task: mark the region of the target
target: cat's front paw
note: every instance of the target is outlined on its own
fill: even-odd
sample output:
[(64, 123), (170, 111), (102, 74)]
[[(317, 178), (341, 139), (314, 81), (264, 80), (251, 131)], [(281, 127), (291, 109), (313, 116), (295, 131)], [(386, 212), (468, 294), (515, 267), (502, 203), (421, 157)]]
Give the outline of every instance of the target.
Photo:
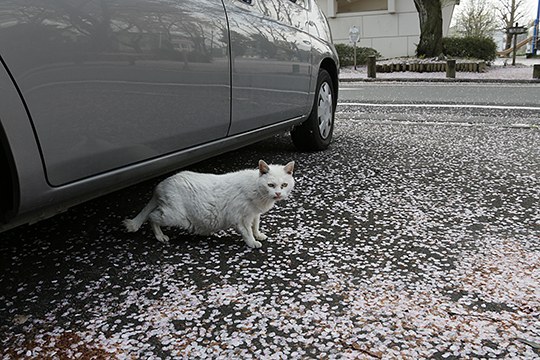
[(246, 241), (246, 245), (247, 243), (248, 247), (253, 248), (260, 248), (262, 247), (262, 243), (258, 241), (254, 240), (252, 241)]
[(163, 234), (164, 235), (156, 235), (156, 239), (162, 243), (168, 245), (169, 243), (169, 238), (168, 236)]
[(258, 234), (254, 234), (254, 236), (257, 240), (264, 241), (268, 239), (268, 237), (263, 233), (256, 233)]

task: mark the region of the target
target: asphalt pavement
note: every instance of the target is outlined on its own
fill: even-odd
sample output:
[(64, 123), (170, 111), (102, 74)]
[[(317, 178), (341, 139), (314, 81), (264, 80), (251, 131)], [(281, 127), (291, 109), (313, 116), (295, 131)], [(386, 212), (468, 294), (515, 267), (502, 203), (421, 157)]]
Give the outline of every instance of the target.
[[(126, 233), (120, 223), (140, 211), (161, 177), (92, 201), (50, 219), (0, 234), (0, 355), (3, 359), (40, 358), (128, 359), (185, 358), (261, 359), (334, 358), (440, 358), (539, 358), (540, 333), (540, 150), (539, 111), (511, 112), (501, 117), (500, 109), (434, 108), (339, 105), (334, 142), (326, 152), (298, 153), (285, 134), (198, 164), (190, 170), (220, 173), (256, 166), (259, 158), (275, 164), (296, 160), (294, 195), (262, 217), (262, 228), (269, 237), (261, 249), (249, 249), (233, 229), (210, 236), (194, 236), (169, 228), (170, 246), (156, 242), (147, 223), (138, 233)], [(514, 119), (527, 118), (526, 126), (515, 126)]]
[(535, 110), (540, 109), (540, 82), (536, 84), (492, 83), (468, 83), (398, 82), (383, 81), (385, 82), (358, 82), (342, 83), (339, 96), (340, 103), (351, 102), (365, 104), (369, 103), (378, 104), (393, 104), (399, 106), (403, 104), (413, 104), (430, 105), (437, 108), (439, 104), (448, 104), (457, 107), (464, 107), (509, 110)]

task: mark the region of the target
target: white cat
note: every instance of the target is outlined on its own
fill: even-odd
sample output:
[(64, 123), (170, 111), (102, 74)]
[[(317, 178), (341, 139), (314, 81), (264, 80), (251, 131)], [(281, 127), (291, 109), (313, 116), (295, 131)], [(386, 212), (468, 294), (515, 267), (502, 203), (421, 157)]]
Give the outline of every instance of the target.
[(124, 219), (124, 224), (128, 231), (133, 232), (137, 231), (144, 222), (149, 219), (156, 239), (166, 244), (169, 239), (162, 231), (160, 226), (178, 226), (196, 234), (207, 235), (216, 231), (235, 227), (241, 234), (248, 247), (257, 248), (263, 246), (259, 240), (266, 240), (267, 236), (259, 231), (260, 215), (271, 209), (278, 200), (287, 199), (294, 186), (293, 172), (294, 168), (294, 160), (285, 165), (269, 165), (260, 159), (258, 169), (240, 171), (221, 175), (197, 173), (188, 171), (182, 171), (164, 180), (158, 184), (150, 201), (134, 219)]

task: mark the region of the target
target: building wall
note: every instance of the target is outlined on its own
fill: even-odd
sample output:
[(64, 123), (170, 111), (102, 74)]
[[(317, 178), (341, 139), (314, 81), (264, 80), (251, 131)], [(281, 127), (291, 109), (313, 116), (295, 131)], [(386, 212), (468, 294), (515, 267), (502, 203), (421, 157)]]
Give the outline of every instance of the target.
[[(375, 48), (384, 57), (414, 56), (420, 35), (419, 18), (413, 0), (316, 0), (323, 11), (328, 18), (335, 43), (349, 43), (349, 30), (354, 24), (360, 31), (360, 38), (358, 46)], [(447, 35), (455, 4), (451, 0), (449, 5), (443, 7), (443, 36)], [(368, 10), (370, 9), (386, 9), (384, 10)], [(347, 12), (351, 10), (357, 12)]]

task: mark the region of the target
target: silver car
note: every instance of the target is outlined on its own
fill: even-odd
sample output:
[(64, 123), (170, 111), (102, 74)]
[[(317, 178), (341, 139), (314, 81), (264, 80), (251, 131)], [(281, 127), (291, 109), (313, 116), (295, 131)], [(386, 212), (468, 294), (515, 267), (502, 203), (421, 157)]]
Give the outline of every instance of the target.
[(338, 88), (338, 61), (326, 19), (312, 0), (1, 0), (0, 8), (0, 230), (45, 218), (83, 201), (260, 140), (274, 134), (290, 130), (294, 144), (301, 150), (323, 150), (331, 142)]

